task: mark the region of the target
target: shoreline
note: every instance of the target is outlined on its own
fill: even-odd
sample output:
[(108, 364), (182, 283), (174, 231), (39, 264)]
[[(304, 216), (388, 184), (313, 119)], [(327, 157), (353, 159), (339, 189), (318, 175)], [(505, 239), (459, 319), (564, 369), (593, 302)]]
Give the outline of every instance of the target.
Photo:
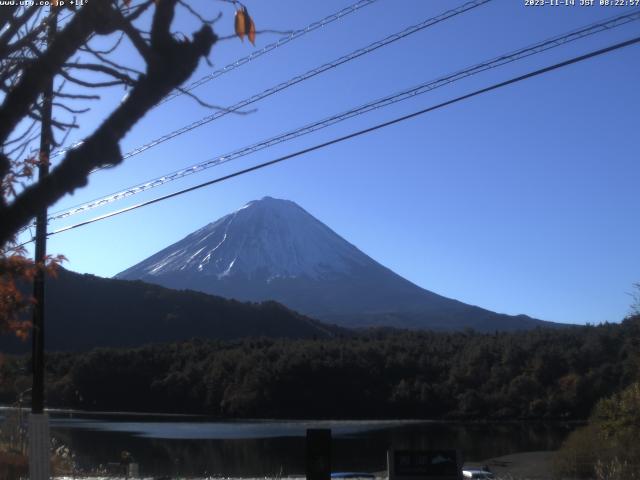
[[(544, 418), (496, 418), (492, 419), (482, 418), (478, 419), (470, 418), (343, 418), (336, 417), (328, 418), (302, 418), (290, 417), (286, 418), (250, 417), (220, 417), (199, 413), (177, 413), (130, 411), (102, 411), (84, 410), (69, 408), (45, 408), (45, 413), (54, 414), (105, 417), (109, 416), (116, 417), (132, 417), (185, 418), (202, 419), (214, 422), (344, 422), (354, 423), (358, 422), (393, 423), (436, 423), (459, 424), (516, 424), (520, 423), (529, 424), (559, 423), (573, 425), (584, 425), (588, 424), (588, 419)], [(12, 405), (0, 405), (0, 412), (17, 410), (20, 408)], [(28, 410), (29, 406), (24, 406), (22, 410)]]
[[(553, 458), (555, 451), (532, 451), (530, 452), (522, 452), (488, 459), (481, 462), (470, 462), (464, 464), (464, 468), (479, 468), (483, 466), (488, 466), (491, 472), (495, 473), (496, 479), (523, 480), (549, 480), (553, 478), (552, 468)], [(205, 476), (183, 477), (190, 480), (305, 480), (305, 474), (293, 474), (280, 477), (267, 475), (263, 476)], [(61, 474), (63, 475), (52, 476), (52, 480), (125, 480), (125, 478), (111, 475), (97, 474), (83, 476), (77, 475)], [(373, 471), (376, 480), (388, 480), (387, 471)], [(142, 477), (125, 477), (129, 480), (155, 480), (160, 477), (140, 476)]]
[[(476, 468), (488, 466), (498, 479), (521, 480), (549, 480), (553, 478), (552, 471), (553, 456), (557, 451), (527, 451), (491, 458), (478, 462), (465, 462), (463, 467)], [(281, 476), (247, 476), (243, 477), (225, 476), (206, 476), (184, 477), (191, 480), (304, 480), (304, 473)], [(52, 477), (52, 480), (125, 480), (125, 477), (104, 476), (104, 475), (75, 476), (63, 475)], [(387, 470), (371, 472), (377, 480), (387, 479)], [(129, 480), (155, 480), (156, 477), (129, 477)]]
[(465, 466), (474, 467), (488, 466), (497, 478), (520, 479), (534, 480), (553, 479), (553, 458), (556, 452), (554, 449), (550, 451), (535, 451), (521, 452), (487, 459), (480, 462), (465, 462)]

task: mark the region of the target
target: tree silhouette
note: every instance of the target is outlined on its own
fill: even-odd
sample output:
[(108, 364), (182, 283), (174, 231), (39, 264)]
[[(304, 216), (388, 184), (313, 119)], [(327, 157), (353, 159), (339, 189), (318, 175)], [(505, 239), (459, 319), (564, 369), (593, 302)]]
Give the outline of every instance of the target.
[[(61, 258), (48, 259), (45, 265), (33, 265), (24, 256), (24, 250), (16, 246), (16, 235), (42, 210), (78, 188), (85, 186), (90, 172), (101, 167), (118, 165), (123, 159), (118, 142), (156, 104), (190, 77), (202, 59), (206, 59), (218, 38), (212, 28), (217, 18), (209, 21), (184, 0), (145, 0), (134, 5), (128, 0), (94, 0), (75, 6), (70, 2), (53, 0), (49, 9), (38, 6), (3, 6), (0, 14), (0, 145), (0, 330), (9, 328), (23, 335), (29, 324), (17, 320), (17, 312), (30, 305), (30, 299), (20, 294), (19, 279), (30, 280), (36, 268), (49, 268)], [(48, 152), (33, 153), (46, 103), (45, 96), (50, 95), (54, 111), (51, 127), (51, 143), (54, 148), (62, 146), (71, 130), (78, 127), (77, 116), (87, 111), (86, 103), (99, 99), (103, 88), (127, 87), (129, 93), (84, 140), (77, 148), (69, 149), (43, 179), (34, 182), (32, 176), (37, 166), (49, 160)], [(171, 30), (179, 9), (181, 14), (196, 18), (199, 28), (188, 38)], [(220, 0), (237, 7), (236, 17), (242, 14), (243, 30), (236, 33), (255, 35), (255, 29), (245, 6), (234, 0)], [(120, 49), (128, 46), (135, 51), (143, 67), (136, 70), (122, 63)], [(53, 78), (55, 82), (53, 92), (48, 91)], [(59, 23), (59, 30), (50, 27)]]

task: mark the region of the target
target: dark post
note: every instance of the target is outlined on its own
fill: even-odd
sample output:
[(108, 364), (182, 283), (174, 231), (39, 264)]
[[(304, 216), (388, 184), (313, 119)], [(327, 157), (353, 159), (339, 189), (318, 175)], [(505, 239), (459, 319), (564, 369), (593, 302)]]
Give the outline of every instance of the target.
[[(33, 383), (32, 388), (32, 413), (42, 414), (44, 406), (44, 305), (45, 301), (44, 290), (45, 275), (43, 270), (39, 268), (35, 274), (33, 292), (35, 302), (33, 314), (32, 351)], [(49, 146), (48, 139), (51, 129), (51, 102), (44, 99), (41, 138), (41, 162), (39, 166), (39, 180), (48, 174), (49, 166)], [(36, 265), (44, 265), (46, 253), (47, 219), (47, 210), (43, 209), (37, 216), (36, 221), (35, 259)]]
[[(35, 302), (33, 314), (32, 347), (32, 367), (33, 373), (32, 396), (32, 411), (29, 420), (29, 461), (30, 479), (35, 480), (50, 479), (49, 450), (49, 425), (47, 416), (43, 414), (44, 408), (44, 330), (45, 276), (42, 268), (38, 268), (34, 280), (33, 293)], [(48, 175), (50, 150), (53, 143), (52, 130), (53, 74), (43, 92), (38, 178), (39, 181)], [(43, 266), (46, 254), (47, 220), (47, 210), (45, 206), (38, 214), (36, 220), (35, 261), (37, 266)], [(53, 13), (47, 32), (47, 45), (51, 43), (56, 32), (57, 24), (57, 15)]]
[[(32, 401), (32, 413), (38, 414), (43, 412), (44, 404), (44, 283), (44, 272), (39, 268), (35, 274), (33, 292), (35, 303), (33, 314), (32, 352), (33, 372)], [(53, 74), (42, 94), (42, 111), (38, 176), (39, 182), (49, 174), (49, 158), (52, 142), (52, 124)], [(43, 208), (36, 217), (35, 259), (36, 265), (43, 265), (46, 254), (47, 224), (47, 209)], [(51, 43), (56, 30), (56, 16), (54, 15), (48, 30), (48, 44)]]
[(308, 429), (306, 433), (306, 480), (330, 480), (331, 474), (331, 429)]

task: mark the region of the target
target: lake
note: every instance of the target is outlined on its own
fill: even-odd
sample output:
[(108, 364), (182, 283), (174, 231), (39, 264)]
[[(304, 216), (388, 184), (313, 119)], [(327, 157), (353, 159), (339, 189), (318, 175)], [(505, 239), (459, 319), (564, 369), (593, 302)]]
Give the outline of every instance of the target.
[(203, 417), (68, 413), (51, 413), (51, 434), (75, 451), (79, 466), (86, 468), (118, 461), (123, 450), (130, 452), (144, 475), (257, 477), (304, 474), (306, 428), (331, 428), (333, 437), (333, 471), (380, 471), (386, 469), (386, 452), (388, 448), (435, 449), (460, 448), (466, 461), (476, 461), (517, 452), (557, 449), (563, 440), (576, 426), (568, 423), (473, 423), (422, 421), (286, 421), (261, 420), (241, 421), (216, 421)]

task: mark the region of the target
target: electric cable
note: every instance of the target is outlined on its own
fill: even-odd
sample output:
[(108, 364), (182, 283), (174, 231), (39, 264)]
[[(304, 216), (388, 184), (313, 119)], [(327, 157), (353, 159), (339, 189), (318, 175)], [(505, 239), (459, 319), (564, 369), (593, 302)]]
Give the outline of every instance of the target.
[[(181, 195), (215, 184), (292, 159), (317, 150), (382, 129), (445, 107), (480, 95), (513, 84), (598, 56), (639, 43), (640, 37), (637, 37), (560, 62), (489, 86), (455, 98), (376, 125), (318, 144), (239, 171), (150, 200), (115, 211), (53, 231), (48, 236), (54, 235), (84, 226)], [(22, 246), (34, 240), (20, 244)]]
[[(376, 41), (327, 63), (296, 76), (242, 100), (228, 107), (224, 108), (182, 127), (165, 134), (129, 151), (122, 155), (122, 160), (130, 158), (163, 143), (227, 115), (240, 110), (257, 102), (314, 77), (406, 37), (492, 1), (493, 0), (472, 0), (458, 7), (446, 11), (439, 15), (424, 20), (399, 32), (390, 35), (381, 40)], [(109, 167), (95, 168), (91, 173), (102, 170)], [(74, 144), (71, 148), (79, 146), (82, 142)]]
[(373, 4), (376, 0), (361, 0), (353, 4), (318, 21), (316, 21), (301, 29), (294, 31), (274, 42), (256, 51), (229, 64), (222, 68), (208, 74), (182, 88), (183, 91), (175, 90), (164, 98), (159, 104), (164, 103), (184, 94), (184, 91), (188, 92), (237, 68), (249, 62), (306, 34), (331, 23), (336, 20), (340, 19), (349, 14), (357, 11), (361, 8)]
[(220, 155), (116, 192), (51, 214), (49, 221), (58, 220), (112, 203), (165, 184), (248, 155), (264, 149), (328, 127), (351, 118), (406, 100), (468, 77), (557, 47), (593, 34), (614, 28), (636, 20), (640, 20), (640, 10), (638, 10), (580, 28), (565, 34), (553, 37), (510, 53), (499, 56), (468, 68), (384, 97), (298, 128), (241, 148), (224, 155)]
[[(359, 0), (359, 1), (310, 24), (303, 28), (292, 32), (276, 41), (244, 57), (238, 59), (220, 69), (214, 71), (209, 74), (202, 77), (179, 90), (175, 90), (163, 98), (156, 106), (156, 107), (188, 92), (237, 68), (263, 55), (305, 35), (306, 34), (316, 30), (374, 3), (379, 0)], [(84, 141), (80, 140), (65, 148), (56, 151), (50, 156), (53, 158), (63, 154), (81, 145)]]

